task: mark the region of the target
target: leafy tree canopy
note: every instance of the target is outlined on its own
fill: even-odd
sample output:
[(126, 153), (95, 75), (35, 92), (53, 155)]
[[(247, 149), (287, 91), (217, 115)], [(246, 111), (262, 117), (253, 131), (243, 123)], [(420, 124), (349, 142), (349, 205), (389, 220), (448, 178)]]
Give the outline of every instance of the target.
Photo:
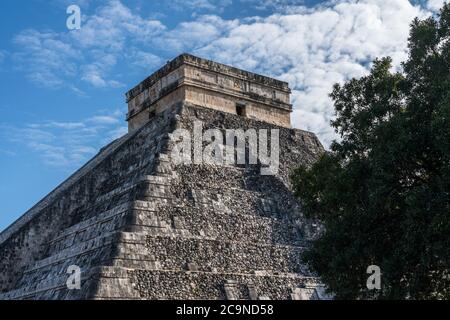
[[(439, 15), (423, 20), (415, 19), (411, 25), (408, 45), (409, 55), (400, 72), (393, 72), (391, 58), (378, 59), (374, 61), (370, 74), (359, 79), (353, 79), (342, 85), (335, 84), (331, 96), (337, 113), (332, 125), (341, 137), (339, 142), (335, 141), (327, 152), (312, 166), (298, 168), (293, 175), (294, 189), (308, 217), (321, 219), (325, 230), (304, 257), (309, 266), (321, 276), (323, 281), (338, 299), (429, 299), (450, 298), (450, 129), (450, 5), (444, 5)], [(381, 290), (368, 290), (366, 283), (369, 276), (366, 271), (369, 264), (381, 267)]]

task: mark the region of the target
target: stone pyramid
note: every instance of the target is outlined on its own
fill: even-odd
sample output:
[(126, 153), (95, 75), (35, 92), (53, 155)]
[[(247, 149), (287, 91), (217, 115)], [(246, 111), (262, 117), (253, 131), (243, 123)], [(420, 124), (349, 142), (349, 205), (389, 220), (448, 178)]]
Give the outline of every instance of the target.
[[(91, 160), (43, 199), (0, 235), (0, 299), (327, 299), (319, 280), (305, 267), (300, 258), (303, 251), (318, 232), (319, 226), (303, 217), (298, 202), (292, 195), (289, 177), (291, 170), (301, 164), (311, 164), (324, 150), (314, 134), (282, 125), (191, 103), (185, 97), (154, 113), (150, 110), (148, 120), (132, 129), (129, 133), (106, 146)], [(260, 165), (175, 164), (170, 157), (174, 147), (173, 131), (180, 128), (191, 129), (194, 121), (201, 121), (205, 129), (278, 129), (280, 139), (280, 167), (276, 175), (260, 175)], [(71, 265), (80, 269), (80, 288), (68, 286)]]

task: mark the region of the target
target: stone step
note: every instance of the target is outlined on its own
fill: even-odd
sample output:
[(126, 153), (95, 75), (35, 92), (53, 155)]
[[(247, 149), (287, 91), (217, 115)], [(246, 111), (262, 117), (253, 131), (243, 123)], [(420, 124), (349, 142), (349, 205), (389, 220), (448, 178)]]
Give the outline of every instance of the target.
[[(190, 268), (195, 264), (198, 270), (219, 270), (245, 269), (244, 265), (248, 270), (256, 268), (290, 270), (287, 266), (281, 267), (277, 265), (271, 267), (270, 262), (275, 261), (275, 257), (284, 257), (287, 264), (303, 251), (302, 247), (247, 242), (242, 240), (228, 241), (222, 239), (193, 236), (181, 230), (165, 230), (153, 227), (148, 229), (156, 232), (143, 233), (117, 232), (104, 235), (61, 251), (57, 254), (35, 262), (33, 266), (24, 272), (26, 278), (28, 273), (62, 273), (68, 266), (74, 264), (87, 268), (91, 265), (84, 266), (80, 256), (98, 255), (97, 264), (103, 263), (109, 265), (116, 265), (131, 268), (149, 268), (182, 269)], [(293, 265), (299, 265), (297, 259)], [(257, 263), (265, 260), (266, 264)], [(203, 248), (200, 253), (198, 246)], [(217, 257), (222, 257), (218, 261)], [(301, 270), (291, 270), (296, 272)], [(28, 281), (25, 277), (23, 281)]]
[(134, 220), (133, 224), (129, 224), (125, 229), (126, 231), (147, 233), (156, 236), (160, 235), (177, 236), (190, 236), (207, 237), (213, 239), (222, 239), (227, 241), (238, 240), (248, 242), (277, 243), (284, 244), (302, 245), (310, 242), (302, 233), (303, 226), (300, 224), (275, 218), (261, 217), (233, 212), (225, 213), (208, 208), (203, 209), (187, 207), (174, 213), (172, 211), (166, 212), (162, 210), (156, 212), (150, 212), (143, 210), (136, 210), (133, 212)]
[[(120, 232), (119, 246), (116, 250), (117, 258), (147, 261), (159, 261), (160, 268), (171, 269), (186, 269), (190, 262), (196, 264), (198, 270), (220, 270), (245, 269), (250, 271), (257, 269), (299, 272), (307, 273), (307, 270), (293, 269), (290, 265), (298, 266), (300, 257), (305, 247), (288, 245), (243, 241), (238, 239), (231, 241), (218, 238), (211, 238), (191, 235), (187, 232), (183, 233), (179, 229), (177, 233), (172, 230), (162, 231), (158, 228), (149, 228), (148, 230), (161, 231), (152, 233), (148, 232), (144, 233)], [(137, 267), (136, 263), (133, 267)]]
[[(252, 205), (254, 209), (258, 209), (254, 214), (260, 213), (269, 216), (279, 216), (281, 210), (280, 207), (276, 200), (271, 198), (265, 193), (257, 191), (253, 191), (240, 188), (231, 188), (225, 189), (210, 189), (206, 190), (202, 189), (195, 189), (191, 190), (191, 196), (196, 207), (213, 207), (218, 210), (226, 212), (233, 211), (229, 204), (232, 204), (239, 208), (237, 204), (230, 202), (233, 201), (240, 200), (241, 204)], [(244, 202), (249, 199), (248, 203)]]
[[(255, 271), (251, 273), (209, 272), (202, 271), (162, 270), (150, 262), (146, 270), (130, 268), (131, 264), (116, 263), (112, 266), (95, 267), (81, 273), (82, 290), (68, 290), (66, 283), (69, 275), (63, 274), (0, 295), (0, 299), (38, 299), (55, 298), (55, 294), (62, 298), (79, 298), (88, 290), (89, 280), (94, 276), (99, 285), (94, 299), (153, 299), (157, 298), (186, 299), (224, 299), (229, 298), (248, 299), (252, 298), (261, 299), (325, 299), (330, 298), (324, 294), (324, 288), (319, 283), (318, 279), (314, 277), (307, 277), (293, 273), (279, 273), (273, 274), (266, 271)], [(123, 237), (131, 241), (136, 241), (139, 236), (128, 234)], [(240, 294), (242, 288), (246, 288), (248, 292)]]
[[(38, 281), (28, 285), (21, 286), (17, 289), (10, 291), (6, 293), (0, 294), (0, 300), (10, 300), (33, 299), (62, 299), (65, 297), (54, 297), (59, 295), (54, 292), (61, 290), (70, 291), (67, 287), (67, 282), (69, 278), (70, 274), (61, 274), (61, 275), (50, 277), (47, 279)], [(81, 287), (85, 286), (88, 282), (92, 275), (91, 269), (90, 271), (81, 272)], [(72, 290), (77, 291), (81, 294), (80, 290)]]
[(310, 274), (301, 262), (301, 256), (305, 249), (304, 247), (245, 242), (239, 241), (225, 241), (221, 239), (211, 239), (199, 237), (167, 236), (147, 236), (143, 245), (154, 256), (155, 260), (160, 262), (160, 269), (208, 271), (225, 272), (236, 272), (240, 270), (246, 272), (252, 272), (256, 270), (266, 270), (274, 272), (290, 272), (306, 275)]
[(67, 190), (77, 183), (85, 176), (104, 161), (107, 158), (122, 146), (132, 139), (138, 132), (137, 131), (133, 133), (125, 135), (122, 137), (115, 140), (100, 150), (100, 152), (56, 188), (38, 203), (29, 210), (9, 228), (0, 234), (0, 245), (15, 232), (35, 217), (38, 213), (42, 211), (51, 204)]
[(148, 259), (141, 257), (134, 257), (127, 258), (129, 257), (125, 258), (121, 258), (113, 259), (105, 263), (105, 266), (109, 266), (120, 267), (128, 269), (135, 269), (156, 270), (161, 269), (161, 265), (159, 261), (156, 261), (152, 259)]
[[(53, 239), (49, 241), (50, 249), (50, 253), (53, 251), (64, 249), (71, 246), (75, 243), (89, 240), (98, 236), (105, 232), (109, 232), (120, 229), (126, 225), (124, 224), (135, 224), (154, 225), (154, 222), (150, 222), (148, 218), (140, 221), (126, 221), (132, 209), (144, 209), (148, 211), (152, 210), (156, 210), (156, 204), (162, 199), (157, 199), (156, 203), (137, 201), (123, 203), (111, 209), (96, 215), (89, 219), (82, 221), (63, 230), (56, 235)], [(149, 183), (149, 186), (154, 187), (167, 186), (169, 179), (164, 177), (150, 176), (145, 176), (139, 181)], [(161, 226), (159, 227), (165, 227), (164, 222), (160, 222)], [(142, 217), (143, 215), (138, 216)]]
[(62, 299), (80, 299), (89, 289), (90, 280), (94, 278), (98, 286), (93, 298), (100, 299), (188, 299), (326, 299), (330, 298), (324, 293), (324, 288), (315, 277), (305, 277), (297, 274), (287, 273), (271, 274), (267, 272), (241, 273), (208, 272), (200, 271), (160, 270), (148, 270), (132, 269), (116, 266), (105, 266), (93, 268), (81, 274), (81, 290), (68, 290), (66, 283), (69, 275), (62, 275), (33, 285), (25, 286), (5, 294), (0, 294), (0, 299), (52, 299), (57, 295)]
[(174, 170), (173, 164), (169, 154), (162, 153), (158, 153), (158, 157), (156, 160), (155, 171), (156, 175), (161, 176), (166, 176), (170, 177), (173, 176)]
[[(109, 210), (95, 215), (91, 218), (82, 221), (59, 232), (57, 236), (49, 242), (59, 241), (70, 234), (73, 234), (86, 229), (98, 223), (102, 222), (128, 210), (133, 207), (133, 202), (129, 201), (121, 204)], [(147, 175), (140, 178), (134, 183), (128, 183), (124, 186), (119, 187), (108, 193), (98, 197), (95, 205), (85, 209), (85, 211), (94, 210), (98, 203), (108, 201), (109, 197), (127, 192), (138, 185), (140, 183), (148, 183), (150, 187), (155, 188), (162, 186), (168, 186), (170, 183), (170, 177), (163, 177)]]
[(53, 265), (60, 264), (65, 261), (81, 255), (85, 255), (109, 246), (112, 253), (112, 245), (116, 243), (119, 235), (117, 232), (112, 232), (73, 246), (69, 248), (62, 250), (55, 254), (50, 256), (34, 262), (32, 266), (24, 271), (25, 276), (28, 273)]
[(128, 275), (129, 269), (118, 266), (103, 266), (99, 267), (94, 267), (88, 270), (82, 270), (80, 279), (81, 281), (81, 289), (68, 289), (67, 284), (70, 274), (63, 274), (56, 276), (28, 285), (22, 286), (15, 290), (10, 291), (6, 293), (0, 294), (0, 300), (10, 300), (33, 299), (41, 300), (54, 299), (60, 300), (65, 299), (84, 299), (88, 297), (92, 294), (90, 286), (94, 281), (96, 285), (99, 280), (102, 284), (98, 293), (101, 295), (107, 292), (110, 298), (119, 297), (119, 296), (128, 298), (133, 297), (138, 298), (138, 294), (128, 279)]
[(128, 182), (124, 183), (112, 190), (108, 192), (101, 194), (97, 197), (93, 206), (96, 206), (107, 201), (111, 201), (112, 198), (117, 196), (122, 195), (134, 189), (138, 185), (137, 182), (133, 181), (132, 182)]
[(154, 257), (146, 247), (142, 243), (142, 237), (140, 242), (133, 240), (137, 238), (126, 233), (120, 232), (112, 232), (73, 246), (69, 248), (60, 251), (56, 254), (46, 258), (36, 261), (31, 268), (24, 271), (25, 275), (32, 272), (35, 272), (44, 268), (60, 264), (66, 264), (67, 260), (71, 260), (75, 265), (74, 258), (77, 257), (89, 254), (96, 251), (105, 253), (103, 249), (107, 248), (106, 255), (99, 257), (98, 262), (107, 261), (114, 259), (126, 259), (148, 261), (155, 261)]
[(92, 228), (95, 226), (111, 220), (116, 217), (130, 210), (133, 206), (133, 202), (127, 202), (122, 204), (104, 212), (100, 213), (93, 217), (89, 219), (80, 222), (76, 224), (64, 229), (57, 234), (53, 239), (49, 241), (49, 245), (62, 240), (68, 237)]
[(162, 193), (168, 189), (165, 187), (170, 186), (172, 177), (168, 176), (145, 175), (139, 178), (138, 178), (131, 182), (127, 182), (108, 192), (101, 195), (96, 199), (95, 205), (109, 200), (116, 196), (123, 194), (130, 191), (134, 188), (140, 184), (145, 183), (149, 186), (149, 195), (152, 196), (154, 192), (154, 197), (162, 197)]
[[(266, 272), (254, 273), (231, 273), (215, 272), (168, 270), (135, 270), (130, 272), (132, 285), (139, 291), (139, 297), (145, 299), (186, 299), (190, 300), (215, 299), (245, 299), (284, 299), (288, 300), (301, 298), (308, 299), (325, 299), (324, 289), (316, 277), (305, 277), (297, 274), (287, 273), (271, 274)], [(304, 295), (297, 295), (300, 291)]]

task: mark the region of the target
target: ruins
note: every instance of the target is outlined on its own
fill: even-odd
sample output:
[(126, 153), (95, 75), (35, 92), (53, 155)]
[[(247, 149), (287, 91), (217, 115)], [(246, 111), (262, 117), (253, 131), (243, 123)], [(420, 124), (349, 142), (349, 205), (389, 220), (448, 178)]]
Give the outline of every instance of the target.
[[(310, 244), (320, 230), (320, 225), (304, 217), (297, 199), (292, 195), (289, 173), (300, 164), (311, 164), (325, 151), (313, 133), (291, 128), (290, 90), (287, 83), (186, 54), (182, 54), (164, 66), (127, 93), (129, 133), (106, 146), (93, 158), (0, 234), (0, 299), (316, 299), (328, 299), (323, 286), (301, 261), (301, 254)], [(258, 164), (213, 165), (209, 163), (195, 164), (173, 163), (170, 156), (174, 143), (172, 135), (177, 128), (192, 130), (194, 121), (201, 121), (205, 129), (258, 129), (276, 129), (279, 133), (279, 171), (273, 175), (261, 175)], [(67, 285), (72, 265), (80, 268), (80, 289), (75, 289)]]

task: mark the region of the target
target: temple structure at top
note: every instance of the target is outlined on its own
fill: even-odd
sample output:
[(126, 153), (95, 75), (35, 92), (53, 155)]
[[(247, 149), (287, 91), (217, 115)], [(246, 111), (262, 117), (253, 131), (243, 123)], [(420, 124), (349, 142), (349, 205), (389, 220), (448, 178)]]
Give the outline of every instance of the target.
[(129, 131), (133, 131), (146, 123), (155, 115), (180, 102), (186, 102), (196, 105), (271, 123), (285, 127), (291, 127), (290, 116), (292, 109), (290, 101), (290, 90), (288, 83), (201, 58), (188, 54), (182, 54), (151, 75), (126, 94), (128, 109), (127, 119)]

